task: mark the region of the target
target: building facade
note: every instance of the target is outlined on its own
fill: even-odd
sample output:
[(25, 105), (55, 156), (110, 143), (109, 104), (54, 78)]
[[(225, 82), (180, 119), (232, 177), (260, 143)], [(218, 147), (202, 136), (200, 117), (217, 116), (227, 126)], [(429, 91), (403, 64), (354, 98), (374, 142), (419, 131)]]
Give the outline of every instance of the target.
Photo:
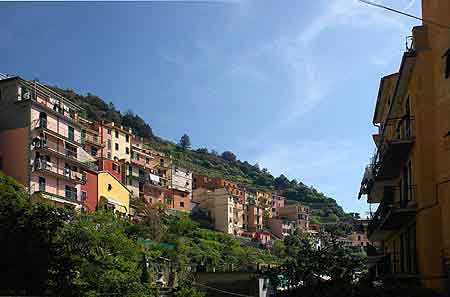
[(98, 132), (100, 137), (100, 141), (102, 145), (101, 153), (101, 157), (105, 159), (114, 160), (118, 161), (123, 160), (126, 162), (130, 162), (131, 156), (131, 139), (133, 135), (131, 129), (127, 129), (122, 126), (117, 125), (113, 122), (107, 123), (103, 122), (96, 125), (96, 129)]
[(103, 207), (108, 209), (121, 216), (127, 216), (130, 212), (130, 192), (124, 184), (108, 172), (104, 171), (100, 171), (98, 174), (98, 207)]
[[(412, 44), (405, 50), (399, 72), (382, 78), (378, 93), (373, 122), (378, 128), (378, 133), (373, 136), (377, 151), (370, 164), (366, 169), (361, 186), (360, 195), (367, 195), (367, 203), (379, 203), (378, 209), (373, 216), (368, 228), (369, 240), (382, 241), (384, 256), (381, 260), (388, 268), (385, 273), (395, 276), (406, 276), (418, 280), (428, 287), (440, 290), (448, 290), (448, 272), (450, 268), (450, 206), (447, 198), (450, 194), (450, 177), (449, 138), (450, 124), (448, 111), (450, 107), (450, 51), (450, 31), (429, 23), (424, 24), (413, 28)], [(429, 0), (421, 2), (423, 18), (450, 27), (450, 5), (448, 1)]]
[(294, 233), (297, 227), (296, 226), (296, 222), (291, 220), (276, 218), (270, 218), (268, 221), (268, 227), (271, 232), (277, 237), (281, 239), (283, 239), (287, 236), (291, 236), (295, 234)]
[(58, 206), (81, 208), (81, 185), (86, 182), (84, 171), (94, 166), (95, 159), (83, 149), (81, 139), (81, 126), (78, 121), (78, 115), (81, 109), (57, 93), (35, 81), (28, 81), (18, 77), (11, 77), (0, 80), (0, 157), (3, 170), (6, 174), (12, 176), (24, 185), (31, 196), (36, 196), (52, 201)]
[(233, 196), (227, 189), (223, 188), (210, 190), (205, 188), (199, 188), (193, 191), (193, 201), (199, 204), (199, 207), (206, 210), (214, 225), (214, 228), (219, 231), (230, 234), (238, 235), (242, 232), (243, 222), (243, 211), (242, 204), (239, 203), (239, 199), (237, 196)]
[(308, 232), (309, 228), (309, 209), (308, 207), (298, 203), (295, 204), (287, 205), (286, 205), (278, 210), (279, 212), (279, 218), (286, 219), (290, 220), (295, 222), (297, 229), (298, 233)]

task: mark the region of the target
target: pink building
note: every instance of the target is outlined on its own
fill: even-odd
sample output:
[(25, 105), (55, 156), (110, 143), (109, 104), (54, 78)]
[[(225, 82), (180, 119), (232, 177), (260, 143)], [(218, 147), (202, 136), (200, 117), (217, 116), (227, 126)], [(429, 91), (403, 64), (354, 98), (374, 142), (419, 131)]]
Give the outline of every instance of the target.
[(285, 198), (276, 194), (277, 193), (272, 193), (272, 204), (271, 213), (272, 217), (278, 217), (279, 215), (279, 209), (285, 206)]
[(268, 226), (270, 231), (277, 237), (281, 239), (282, 239), (287, 236), (293, 235), (296, 229), (296, 226), (295, 221), (283, 219), (275, 218), (270, 218), (268, 221)]
[(263, 229), (263, 209), (259, 207), (255, 204), (247, 204), (249, 205), (245, 205), (246, 215), (245, 225), (246, 225), (248, 231), (254, 232)]
[(56, 205), (77, 208), (81, 208), (81, 184), (86, 182), (84, 173), (85, 169), (92, 168), (95, 159), (82, 149), (81, 136), (81, 126), (78, 120), (79, 107), (50, 89), (34, 81), (27, 81), (19, 77), (9, 77), (0, 80), (0, 160), (1, 170), (23, 183), (32, 197), (41, 197), (53, 201)]

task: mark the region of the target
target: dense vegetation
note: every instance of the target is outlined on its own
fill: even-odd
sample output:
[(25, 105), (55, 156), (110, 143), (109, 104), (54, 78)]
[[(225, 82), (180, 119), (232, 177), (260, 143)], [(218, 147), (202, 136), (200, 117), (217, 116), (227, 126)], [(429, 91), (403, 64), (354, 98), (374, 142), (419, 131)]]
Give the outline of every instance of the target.
[(294, 179), (290, 180), (283, 174), (275, 178), (266, 168), (262, 168), (257, 164), (252, 165), (245, 161), (241, 161), (232, 151), (226, 151), (221, 154), (213, 150), (210, 151), (206, 148), (191, 150), (191, 141), (188, 135), (183, 135), (178, 144), (163, 139), (154, 135), (150, 125), (137, 115), (130, 111), (123, 114), (111, 103), (107, 103), (100, 98), (89, 93), (85, 96), (80, 95), (71, 90), (65, 90), (52, 86), (53, 89), (84, 108), (88, 119), (98, 121), (112, 121), (131, 128), (139, 135), (145, 138), (150, 147), (172, 154), (176, 163), (190, 169), (199, 174), (226, 178), (250, 188), (260, 188), (278, 191), (289, 200), (301, 202), (311, 207), (313, 214), (312, 223), (334, 223), (348, 217), (334, 199), (328, 197), (314, 188), (306, 185)]
[(137, 201), (138, 210), (142, 220), (138, 222), (130, 222), (117, 217), (110, 212), (99, 212), (95, 214), (76, 213), (67, 209), (55, 208), (43, 202), (31, 203), (22, 185), (0, 172), (0, 264), (3, 274), (0, 284), (0, 295), (69, 296), (157, 296), (158, 288), (154, 286), (156, 280), (163, 275), (166, 287), (173, 288), (179, 297), (203, 296), (190, 287), (192, 280), (191, 268), (203, 269), (212, 268), (218, 269), (249, 270), (257, 263), (278, 263), (278, 259), (267, 251), (243, 244), (232, 236), (201, 228), (187, 216), (168, 216), (162, 204), (142, 207)]

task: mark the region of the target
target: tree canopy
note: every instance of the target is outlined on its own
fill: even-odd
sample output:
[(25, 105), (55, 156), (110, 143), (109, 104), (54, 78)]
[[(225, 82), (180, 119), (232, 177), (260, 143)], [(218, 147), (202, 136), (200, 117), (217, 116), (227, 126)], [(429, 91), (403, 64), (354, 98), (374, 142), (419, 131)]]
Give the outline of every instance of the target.
[(179, 145), (181, 148), (186, 149), (190, 149), (191, 147), (191, 143), (190, 138), (187, 134), (183, 134), (181, 138), (180, 137)]

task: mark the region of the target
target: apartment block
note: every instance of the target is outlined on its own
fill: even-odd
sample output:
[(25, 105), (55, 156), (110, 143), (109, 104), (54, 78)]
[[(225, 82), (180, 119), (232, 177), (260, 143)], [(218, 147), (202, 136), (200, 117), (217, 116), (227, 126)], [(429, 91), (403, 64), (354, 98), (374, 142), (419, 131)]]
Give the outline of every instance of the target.
[(281, 239), (284, 239), (285, 237), (294, 235), (295, 230), (297, 229), (296, 222), (292, 220), (276, 218), (273, 217), (268, 220), (268, 227), (272, 234)]
[(276, 193), (272, 193), (271, 210), (271, 217), (278, 217), (279, 215), (279, 209), (285, 206), (285, 198), (281, 196)]
[(92, 213), (96, 211), (98, 207), (98, 171), (94, 169), (86, 169), (85, 172), (86, 182), (81, 185), (81, 200), (83, 209), (87, 212)]
[(131, 129), (124, 128), (123, 126), (118, 125), (113, 122), (107, 123), (103, 122), (96, 125), (96, 130), (99, 130), (100, 141), (103, 146), (101, 150), (101, 157), (106, 159), (119, 161), (122, 160), (126, 162), (130, 162), (131, 156), (131, 139), (133, 135)]
[(299, 233), (306, 232), (309, 230), (309, 209), (308, 207), (298, 203), (294, 204), (288, 205), (286, 205), (278, 210), (279, 212), (279, 218), (291, 220), (295, 222), (297, 229)]
[(101, 158), (101, 150), (105, 145), (101, 142), (97, 125), (93, 122), (81, 117), (78, 117), (78, 122), (80, 123), (81, 127), (80, 141), (84, 151), (88, 152), (92, 157), (97, 158)]
[(222, 178), (216, 177), (209, 177), (195, 174), (193, 177), (193, 188), (196, 189), (198, 188), (215, 189), (225, 188), (233, 195), (238, 197), (241, 203), (244, 203), (245, 199), (245, 190), (240, 187), (235, 183), (229, 181)]
[(254, 232), (263, 230), (264, 225), (263, 224), (264, 213), (264, 209), (259, 206), (258, 205), (253, 203), (250, 203), (245, 205), (245, 213), (246, 217), (245, 221), (246, 229), (249, 231)]
[(230, 234), (238, 235), (242, 232), (243, 222), (243, 209), (242, 204), (239, 203), (239, 198), (231, 194), (227, 189), (223, 188), (215, 189), (211, 190), (203, 188), (200, 188), (193, 191), (193, 201), (199, 204), (199, 207), (207, 211), (209, 217), (212, 219), (215, 229), (222, 232)]
[[(429, 23), (425, 23), (412, 29), (412, 43), (408, 44), (402, 57), (399, 71), (381, 79), (372, 123), (378, 128), (378, 132), (373, 136), (376, 152), (364, 173), (359, 196), (366, 195), (368, 203), (380, 203), (372, 217), (367, 231), (369, 240), (382, 242), (384, 255), (380, 260), (386, 269), (382, 272), (393, 277), (403, 278), (407, 276), (410, 280), (417, 280), (426, 286), (440, 291), (449, 290), (448, 283), (450, 267), (450, 206), (447, 198), (450, 194), (450, 144), (450, 79), (450, 54), (443, 55), (449, 53), (450, 43), (449, 30)], [(422, 2), (422, 10), (423, 18), (450, 27), (450, 5), (449, 1), (428, 0)]]
[(171, 188), (180, 191), (187, 193), (188, 197), (191, 197), (192, 191), (193, 175), (191, 171), (187, 169), (185, 169), (175, 165), (173, 165), (172, 168), (171, 172), (172, 176), (171, 181)]
[(36, 81), (28, 81), (16, 76), (0, 79), (0, 163), (3, 171), (25, 185), (30, 195), (52, 201), (58, 206), (81, 208), (81, 185), (86, 183), (85, 170), (94, 167), (95, 158), (83, 150), (81, 136), (82, 127), (79, 122), (79, 113), (81, 108), (55, 92)]

